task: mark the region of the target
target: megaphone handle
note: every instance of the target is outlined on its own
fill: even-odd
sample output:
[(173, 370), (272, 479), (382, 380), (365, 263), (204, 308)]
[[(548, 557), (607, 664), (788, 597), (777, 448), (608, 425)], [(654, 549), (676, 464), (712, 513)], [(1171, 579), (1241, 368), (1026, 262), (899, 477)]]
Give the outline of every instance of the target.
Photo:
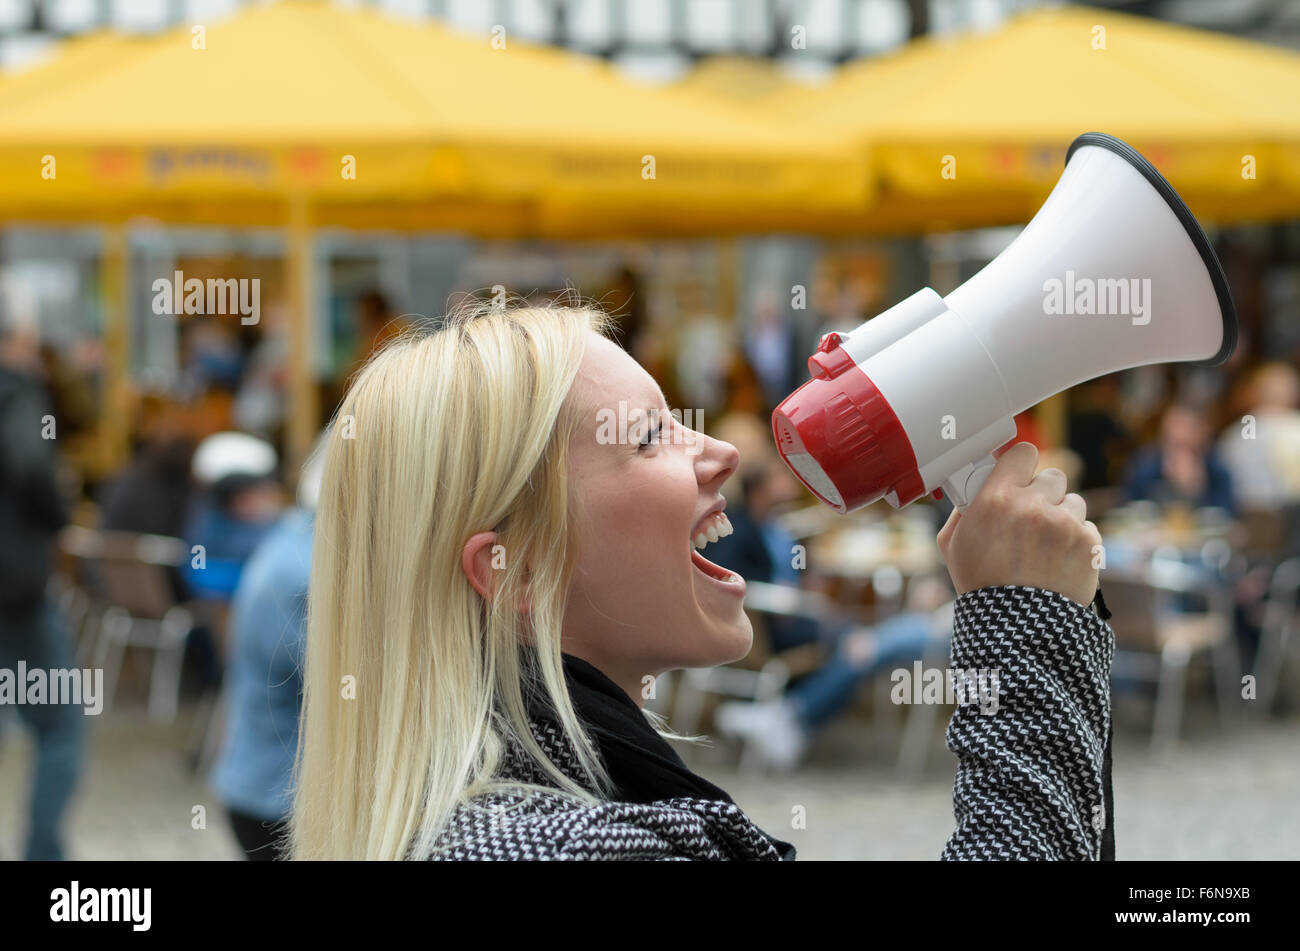
[(996, 465), (996, 460), (990, 453), (973, 463), (965, 465), (940, 486), (944, 493), (959, 511), (964, 510), (975, 497)]

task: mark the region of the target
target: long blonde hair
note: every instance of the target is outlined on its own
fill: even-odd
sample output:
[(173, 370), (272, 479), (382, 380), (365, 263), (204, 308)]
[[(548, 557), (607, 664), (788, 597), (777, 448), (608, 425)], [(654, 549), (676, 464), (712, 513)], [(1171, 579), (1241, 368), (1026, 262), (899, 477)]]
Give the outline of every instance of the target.
[[(389, 344), (360, 371), (332, 422), (316, 521), (309, 601), (304, 694), (290, 831), (291, 854), (298, 859), (396, 859), (425, 857), (457, 805), (503, 784), (499, 772), (507, 742), (517, 742), (555, 786), (588, 803), (598, 799), (555, 767), (541, 750), (527, 725), (527, 692), (536, 688), (550, 702), (596, 791), (607, 796), (609, 779), (576, 716), (564, 684), (560, 640), (564, 603), (576, 556), (567, 482), (567, 447), (581, 420), (570, 396), (589, 329), (608, 336), (611, 319), (595, 307), (489, 307), (459, 309), (431, 329), (410, 331)], [(488, 602), (475, 591), (461, 569), (460, 552), (469, 535), (498, 530), (497, 594)], [(528, 618), (515, 610), (526, 587)]]

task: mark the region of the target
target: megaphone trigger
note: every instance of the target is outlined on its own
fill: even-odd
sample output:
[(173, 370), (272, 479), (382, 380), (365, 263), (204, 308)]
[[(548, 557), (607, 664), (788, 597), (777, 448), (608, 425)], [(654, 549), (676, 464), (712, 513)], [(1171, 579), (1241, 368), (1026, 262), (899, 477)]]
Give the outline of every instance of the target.
[(941, 485), (941, 489), (957, 509), (963, 511), (977, 495), (996, 465), (996, 459), (989, 454), (974, 463), (963, 466)]

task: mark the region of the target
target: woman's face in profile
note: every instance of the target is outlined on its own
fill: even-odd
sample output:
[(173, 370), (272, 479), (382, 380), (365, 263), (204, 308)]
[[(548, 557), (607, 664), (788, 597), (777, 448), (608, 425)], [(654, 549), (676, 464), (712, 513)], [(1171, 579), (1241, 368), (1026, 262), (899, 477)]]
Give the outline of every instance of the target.
[(577, 505), (578, 559), (564, 624), (565, 650), (590, 661), (641, 701), (644, 679), (673, 668), (712, 666), (745, 657), (752, 644), (752, 628), (743, 610), (744, 582), (732, 573), (705, 560), (708, 548), (694, 555), (693, 537), (710, 526), (727, 525), (717, 514), (723, 501), (719, 488), (740, 462), (735, 447), (686, 428), (671, 416), (658, 386), (645, 370), (613, 342), (592, 332), (572, 393), (582, 418), (570, 448), (570, 483)]

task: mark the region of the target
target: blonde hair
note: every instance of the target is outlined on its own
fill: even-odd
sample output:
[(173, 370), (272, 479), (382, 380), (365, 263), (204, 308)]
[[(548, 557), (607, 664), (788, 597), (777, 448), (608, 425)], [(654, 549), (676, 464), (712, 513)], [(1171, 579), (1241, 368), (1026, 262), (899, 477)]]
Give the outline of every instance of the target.
[[(290, 827), (291, 854), (298, 859), (393, 859), (426, 857), (455, 807), (486, 791), (522, 785), (499, 776), (507, 742), (516, 741), (554, 785), (586, 803), (599, 800), (550, 762), (528, 728), (527, 701), (534, 690), (552, 705), (594, 789), (607, 797), (610, 782), (571, 705), (561, 664), (561, 625), (576, 553), (567, 481), (567, 447), (581, 420), (570, 396), (589, 330), (608, 336), (611, 319), (596, 308), (580, 306), (507, 307), (475, 305), (452, 312), (433, 330), (413, 328), (391, 342), (360, 370), (331, 426), (316, 522), (310, 588), (303, 705)], [(490, 602), (473, 589), (461, 568), (461, 549), (472, 533), (496, 529), (502, 564)], [(515, 610), (527, 590), (527, 618)]]

